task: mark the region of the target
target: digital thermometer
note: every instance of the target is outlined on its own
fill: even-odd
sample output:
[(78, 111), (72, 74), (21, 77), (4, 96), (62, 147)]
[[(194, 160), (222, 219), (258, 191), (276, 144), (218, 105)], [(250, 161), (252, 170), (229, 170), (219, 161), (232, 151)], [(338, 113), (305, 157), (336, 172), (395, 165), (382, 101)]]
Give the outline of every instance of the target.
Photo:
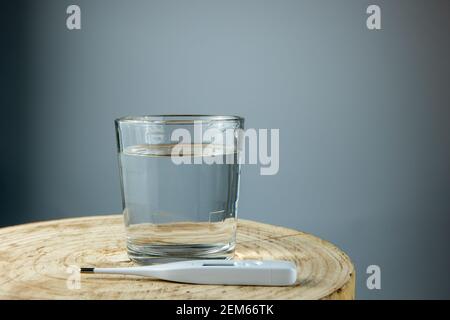
[(286, 261), (264, 260), (260, 261), (254, 260), (193, 260), (146, 266), (115, 268), (81, 268), (81, 273), (118, 274), (152, 277), (169, 281), (197, 284), (243, 285), (280, 286), (294, 285), (297, 275), (296, 265), (292, 262)]

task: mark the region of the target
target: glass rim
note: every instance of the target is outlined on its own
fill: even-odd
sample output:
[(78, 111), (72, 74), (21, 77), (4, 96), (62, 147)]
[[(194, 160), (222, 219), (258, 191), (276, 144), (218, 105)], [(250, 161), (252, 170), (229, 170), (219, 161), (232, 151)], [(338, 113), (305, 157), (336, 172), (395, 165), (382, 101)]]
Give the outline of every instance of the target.
[(227, 121), (244, 123), (244, 118), (239, 116), (233, 115), (215, 115), (193, 114), (168, 114), (166, 115), (151, 115), (129, 116), (125, 116), (115, 119), (115, 123), (133, 123), (140, 124), (144, 123), (153, 124), (184, 124), (207, 123), (209, 122), (220, 121), (222, 122)]

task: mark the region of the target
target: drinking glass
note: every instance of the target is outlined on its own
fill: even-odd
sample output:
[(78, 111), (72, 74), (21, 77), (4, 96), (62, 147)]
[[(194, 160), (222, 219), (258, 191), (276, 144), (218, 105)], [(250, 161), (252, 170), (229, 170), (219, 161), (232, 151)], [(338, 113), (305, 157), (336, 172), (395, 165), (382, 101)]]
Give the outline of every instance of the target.
[(244, 119), (236, 116), (180, 115), (161, 115), (157, 116), (127, 116), (115, 120), (121, 182), (123, 214), (127, 237), (127, 251), (130, 259), (140, 264), (146, 264), (193, 259), (229, 259), (233, 257), (235, 246), (240, 173), (239, 148), (241, 137), (239, 131), (243, 129)]

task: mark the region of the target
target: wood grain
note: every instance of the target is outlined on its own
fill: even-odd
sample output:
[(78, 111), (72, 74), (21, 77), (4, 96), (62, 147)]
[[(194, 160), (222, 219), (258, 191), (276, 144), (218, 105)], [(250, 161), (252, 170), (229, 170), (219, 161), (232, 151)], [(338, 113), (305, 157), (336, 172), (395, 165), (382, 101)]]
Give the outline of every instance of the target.
[(125, 237), (122, 216), (111, 215), (58, 220), (21, 225), (0, 229), (0, 299), (7, 299), (355, 299), (355, 273), (354, 268), (348, 256), (333, 245), (312, 235), (281, 227), (245, 220), (239, 220), (237, 234), (236, 259), (282, 259), (296, 262), (298, 269), (298, 282), (293, 286), (285, 287), (199, 285), (180, 284), (145, 278), (115, 275), (79, 274), (77, 270), (81, 266), (128, 266), (132, 265), (127, 256), (125, 248)]

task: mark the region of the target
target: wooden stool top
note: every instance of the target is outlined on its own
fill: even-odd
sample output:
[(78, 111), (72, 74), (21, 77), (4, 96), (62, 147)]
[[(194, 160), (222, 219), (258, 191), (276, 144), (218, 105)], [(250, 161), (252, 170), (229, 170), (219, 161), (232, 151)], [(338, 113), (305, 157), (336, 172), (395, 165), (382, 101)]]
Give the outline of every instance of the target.
[(347, 255), (330, 243), (312, 235), (286, 228), (240, 219), (238, 223), (235, 259), (266, 259), (289, 260), (297, 263), (298, 277), (296, 285), (288, 287), (199, 285), (175, 283), (152, 279), (118, 275), (78, 274), (78, 267), (85, 266), (111, 267), (132, 265), (126, 254), (125, 243), (125, 232), (121, 215), (110, 215), (58, 220), (20, 225), (0, 229), (0, 299), (7, 299), (355, 299), (355, 273), (353, 265)]

